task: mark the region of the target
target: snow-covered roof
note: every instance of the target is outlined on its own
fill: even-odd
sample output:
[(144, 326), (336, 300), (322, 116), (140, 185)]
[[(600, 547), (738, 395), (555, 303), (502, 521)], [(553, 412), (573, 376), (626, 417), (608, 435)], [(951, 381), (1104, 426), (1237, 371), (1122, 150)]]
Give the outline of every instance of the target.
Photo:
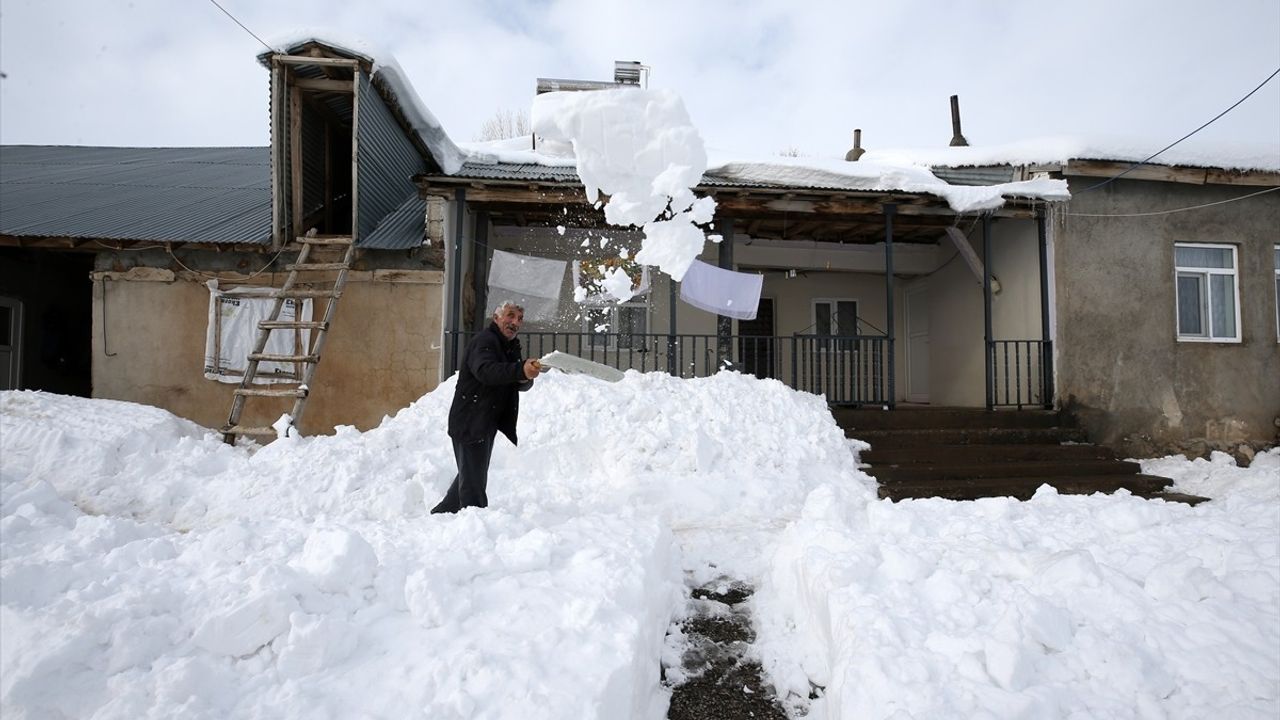
[[(1074, 160), (1096, 160), (1132, 163), (1145, 160), (1169, 143), (1145, 138), (1062, 136), (1051, 136), (986, 146), (915, 148), (868, 149), (858, 162), (875, 162), (933, 167), (972, 167), (1010, 165), (1017, 166), (1055, 164), (1064, 164)], [(1245, 144), (1213, 143), (1193, 138), (1161, 153), (1151, 160), (1150, 164), (1157, 165), (1268, 171), (1280, 171), (1280, 143)]]
[[(424, 104), (403, 70), (392, 55), (361, 39), (351, 38), (339, 38), (329, 31), (299, 30), (271, 38), (268, 42), (276, 53), (288, 54), (310, 43), (318, 43), (350, 57), (368, 62), (371, 67), (371, 79), (386, 100), (396, 106), (410, 127), (446, 174), (454, 174), (461, 168), (466, 156), (448, 135), (439, 121)], [(269, 67), (271, 53), (259, 54), (259, 60)]]

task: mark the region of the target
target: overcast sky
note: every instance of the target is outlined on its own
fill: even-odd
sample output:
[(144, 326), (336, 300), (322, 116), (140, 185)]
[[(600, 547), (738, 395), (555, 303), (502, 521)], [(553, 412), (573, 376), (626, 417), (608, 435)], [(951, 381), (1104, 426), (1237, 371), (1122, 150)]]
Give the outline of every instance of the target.
[[(307, 27), (365, 40), (394, 54), (423, 100), (457, 141), (474, 140), (483, 122), (500, 109), (528, 109), (537, 77), (611, 79), (614, 59), (640, 60), (652, 67), (651, 86), (677, 90), (709, 146), (755, 154), (772, 154), (792, 147), (805, 155), (844, 156), (854, 127), (864, 129), (864, 147), (944, 146), (951, 137), (948, 95), (960, 94), (965, 134), (974, 146), (1062, 134), (1149, 138), (1153, 151), (1195, 128), (1246, 94), (1280, 66), (1280, 3), (1276, 0), (1108, 0), (1104, 2), (935, 0), (858, 2), (651, 0), (545, 0), (537, 2), (403, 0), (219, 1), (250, 29), (268, 41)], [(205, 0), (0, 0), (0, 143), (140, 146), (267, 145), (268, 74), (254, 59), (264, 47)], [(1280, 144), (1280, 83), (1280, 76), (1196, 138), (1202, 143)]]

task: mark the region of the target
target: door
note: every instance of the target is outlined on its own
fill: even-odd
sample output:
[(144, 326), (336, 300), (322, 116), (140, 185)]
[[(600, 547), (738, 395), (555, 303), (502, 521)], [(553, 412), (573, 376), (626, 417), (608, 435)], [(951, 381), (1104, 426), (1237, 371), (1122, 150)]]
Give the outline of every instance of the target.
[(774, 309), (773, 298), (760, 298), (756, 318), (752, 320), (738, 320), (738, 356), (745, 372), (760, 378), (776, 378), (775, 366), (776, 350), (775, 344)]
[(22, 303), (15, 298), (7, 297), (0, 297), (0, 390), (12, 390), (21, 388), (21, 373)]
[(907, 288), (905, 292), (907, 347), (907, 401), (915, 403), (928, 403), (930, 392), (929, 385), (930, 363), (929, 330), (929, 293), (926, 285), (917, 284)]

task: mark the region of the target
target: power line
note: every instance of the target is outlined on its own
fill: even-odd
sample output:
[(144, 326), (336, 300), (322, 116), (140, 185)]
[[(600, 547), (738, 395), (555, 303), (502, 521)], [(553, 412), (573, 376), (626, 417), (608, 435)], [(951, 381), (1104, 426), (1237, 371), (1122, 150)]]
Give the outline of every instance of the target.
[(1160, 211), (1133, 213), (1105, 214), (1077, 213), (1066, 213), (1070, 216), (1103, 218), (1112, 217), (1144, 217), (1164, 215), (1195, 210), (1233, 202), (1280, 190), (1280, 186), (1270, 188), (1235, 198), (1192, 206)]
[(227, 10), (215, 0), (210, 0), (210, 2), (225, 14), (238, 25), (265, 47), (269, 51), (273, 51), (275, 50), (236, 18)]
[(1280, 73), (1280, 68), (1278, 68), (1251, 91), (1217, 115), (1194, 130), (1141, 161), (1135, 163), (1116, 175), (1108, 178), (1075, 194), (1086, 192), (1102, 187), (1122, 177), (1137, 168), (1147, 163), (1162, 153), (1175, 146), (1199, 132), (1238, 106), (1258, 91)]

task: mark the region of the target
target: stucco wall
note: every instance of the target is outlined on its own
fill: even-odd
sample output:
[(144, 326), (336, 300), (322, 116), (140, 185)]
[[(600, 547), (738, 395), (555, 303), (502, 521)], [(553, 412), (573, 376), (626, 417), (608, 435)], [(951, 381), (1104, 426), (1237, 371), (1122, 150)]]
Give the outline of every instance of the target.
[[(1280, 196), (1273, 194), (1189, 212), (1138, 218), (1087, 218), (1073, 215), (1058, 219), (1055, 235), (1058, 305), (1058, 388), (1067, 408), (1075, 412), (1092, 438), (1136, 456), (1186, 449), (1199, 453), (1210, 447), (1228, 449), (1244, 441), (1257, 445), (1275, 442), (1274, 420), (1280, 412), (1280, 348), (1276, 337), (1273, 247), (1280, 238)], [(1179, 241), (1229, 243), (1238, 247), (1242, 343), (1181, 342), (1177, 341), (1173, 249)], [(1096, 191), (1078, 192), (1096, 179), (1071, 180), (1075, 195), (1069, 207), (1072, 213), (1127, 213), (1186, 207), (1238, 197), (1257, 190), (1252, 187), (1209, 186), (1120, 180)]]
[[(338, 425), (353, 425), (363, 430), (374, 426), (438, 385), (442, 273), (418, 270), (374, 278), (370, 272), (355, 273), (339, 302), (301, 425), (304, 434), (328, 434)], [(99, 274), (93, 297), (93, 397), (132, 401), (161, 407), (215, 430), (225, 423), (236, 386), (206, 379), (202, 373), (210, 294), (203, 282), (173, 276), (170, 271), (139, 268), (131, 272)], [(241, 421), (244, 425), (269, 425), (290, 408), (292, 401), (270, 398), (251, 398)], [(317, 303), (317, 318), (324, 306)]]

